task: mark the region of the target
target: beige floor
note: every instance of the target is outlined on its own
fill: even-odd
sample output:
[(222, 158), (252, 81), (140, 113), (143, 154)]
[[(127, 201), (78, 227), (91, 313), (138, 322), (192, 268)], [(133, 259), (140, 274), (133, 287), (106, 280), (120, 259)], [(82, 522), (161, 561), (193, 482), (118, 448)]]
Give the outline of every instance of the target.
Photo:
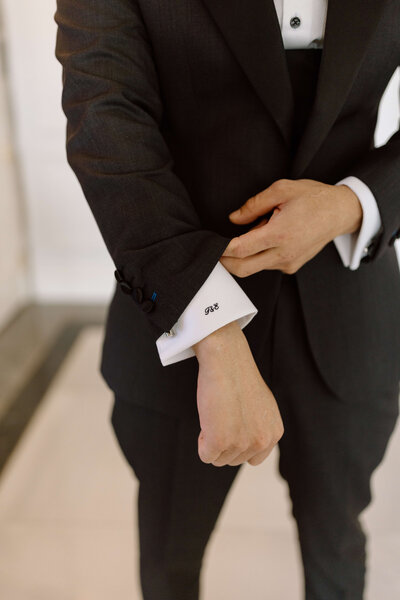
[[(92, 326), (81, 334), (8, 464), (0, 483), (0, 598), (6, 600), (107, 600), (111, 598), (139, 600), (135, 502), (137, 485), (117, 446), (108, 420), (111, 404), (111, 395), (97, 371), (102, 331)], [(291, 519), (286, 487), (276, 474), (277, 450), (259, 467), (244, 465), (229, 495), (208, 547), (203, 574), (203, 600), (301, 600), (302, 577), (294, 525)], [(375, 474), (373, 482), (375, 501), (363, 516), (370, 535), (369, 552), (370, 573), (367, 586), (366, 600), (397, 600), (400, 596), (400, 483), (398, 477), (400, 462), (400, 432), (396, 429), (384, 461)]]

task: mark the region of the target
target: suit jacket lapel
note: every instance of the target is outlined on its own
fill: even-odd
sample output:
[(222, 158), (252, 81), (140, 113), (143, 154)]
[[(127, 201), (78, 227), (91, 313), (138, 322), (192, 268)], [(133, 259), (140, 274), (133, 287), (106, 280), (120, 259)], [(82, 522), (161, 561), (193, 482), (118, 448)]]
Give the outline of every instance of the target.
[(329, 132), (345, 101), (357, 73), (371, 37), (374, 32), (380, 17), (386, 5), (389, 0), (329, 0), (323, 50), (321, 60), (315, 99), (308, 122), (292, 163), (291, 178), (299, 178), (311, 161)]
[[(320, 147), (344, 104), (352, 83), (355, 78), (370, 39), (389, 0), (329, 0), (322, 55), (314, 105), (311, 110), (310, 117), (292, 163), (291, 178), (300, 177)], [(273, 0), (202, 0), (208, 9), (246, 75), (278, 126), (285, 140), (289, 145), (293, 113), (293, 95), (280, 28)]]
[(274, 5), (273, 0), (203, 0), (229, 46), (255, 90), (278, 126), (285, 140), (289, 145), (293, 108), (293, 98), (291, 85), (279, 23)]

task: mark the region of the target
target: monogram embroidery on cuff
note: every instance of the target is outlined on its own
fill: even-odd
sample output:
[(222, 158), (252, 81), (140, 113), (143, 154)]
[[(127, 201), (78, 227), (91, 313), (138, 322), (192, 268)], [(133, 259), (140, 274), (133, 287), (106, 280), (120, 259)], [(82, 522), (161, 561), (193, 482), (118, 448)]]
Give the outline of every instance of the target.
[(205, 315), (207, 315), (211, 312), (215, 312), (213, 311), (219, 309), (219, 304), (217, 303), (215, 303), (211, 306), (209, 306), (205, 308)]

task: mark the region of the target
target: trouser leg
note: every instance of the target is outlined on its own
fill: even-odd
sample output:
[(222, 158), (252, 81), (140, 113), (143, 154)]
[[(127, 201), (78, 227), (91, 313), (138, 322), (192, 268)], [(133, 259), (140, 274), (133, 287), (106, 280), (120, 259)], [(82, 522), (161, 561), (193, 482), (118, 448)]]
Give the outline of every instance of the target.
[(138, 512), (140, 555), (140, 576), (144, 600), (197, 600), (199, 596), (201, 565), (205, 549), (227, 494), (240, 467), (216, 467), (202, 462), (198, 455), (197, 441), (200, 430), (198, 419), (178, 418), (134, 405), (116, 396), (112, 416), (112, 423), (120, 446), (139, 481)]
[(379, 397), (374, 404), (364, 402), (360, 381), (360, 397), (339, 398), (327, 388), (319, 372), (309, 348), (294, 277), (284, 277), (276, 311), (272, 344), (271, 386), (280, 408), (285, 428), (285, 432), (279, 443), (279, 471), (288, 484), (292, 507), (292, 512), (296, 521), (304, 570), (306, 600), (362, 600), (366, 567), (366, 535), (360, 523), (359, 514), (371, 501), (370, 479), (373, 472), (381, 461), (397, 419), (398, 409), (398, 383), (393, 382), (393, 390), (389, 399), (385, 390), (384, 410), (380, 406)]

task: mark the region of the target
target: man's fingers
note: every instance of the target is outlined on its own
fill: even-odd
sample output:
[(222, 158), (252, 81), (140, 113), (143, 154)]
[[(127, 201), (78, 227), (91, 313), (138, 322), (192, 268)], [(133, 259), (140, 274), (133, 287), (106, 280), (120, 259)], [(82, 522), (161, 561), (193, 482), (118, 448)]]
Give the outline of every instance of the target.
[(239, 454), (239, 451), (236, 449), (226, 450), (220, 454), (218, 458), (212, 462), (213, 465), (218, 467), (228, 465), (232, 465), (232, 464), (235, 460)]
[(247, 461), (250, 465), (255, 466), (259, 465), (260, 464), (270, 455), (272, 451), (275, 446), (270, 446), (269, 448), (257, 454), (252, 457)]
[(242, 224), (249, 223), (259, 216), (264, 215), (271, 211), (285, 200), (293, 191), (293, 183), (297, 188), (299, 182), (287, 179), (281, 179), (275, 181), (267, 188), (255, 195), (251, 197), (237, 210), (230, 213), (229, 218), (235, 223)]
[(275, 247), (277, 244), (275, 229), (272, 225), (267, 223), (260, 227), (256, 227), (246, 233), (243, 234), (232, 239), (221, 256), (227, 256), (239, 258), (244, 258), (255, 254), (267, 249)]
[(213, 445), (210, 441), (205, 439), (203, 432), (200, 432), (198, 445), (199, 449), (199, 456), (202, 461), (208, 464), (212, 464), (217, 467), (227, 466), (225, 465), (235, 466), (244, 463), (255, 455), (254, 449), (248, 448), (244, 449), (237, 446), (238, 445), (233, 444), (226, 448), (221, 450), (221, 446)]
[(272, 444), (260, 452), (255, 453), (253, 449), (248, 449), (242, 452), (228, 451), (223, 452), (218, 458), (217, 460), (212, 462), (213, 465), (218, 466), (223, 466), (227, 465), (232, 466), (237, 466), (244, 463), (249, 462), (249, 464), (254, 465), (260, 464), (271, 452), (274, 446)]
[(282, 257), (279, 248), (272, 248), (245, 258), (238, 258), (221, 256), (220, 260), (223, 266), (231, 273), (239, 277), (246, 277), (263, 270), (282, 270)]
[(281, 198), (269, 191), (269, 187), (267, 189), (249, 198), (241, 207), (229, 214), (229, 219), (235, 223), (242, 224), (246, 224), (252, 222), (258, 217), (262, 216), (271, 211), (281, 202)]
[(255, 454), (254, 450), (248, 450), (246, 451), (241, 453), (237, 455), (237, 456), (230, 460), (229, 465), (232, 466), (237, 466), (246, 462), (255, 456)]

